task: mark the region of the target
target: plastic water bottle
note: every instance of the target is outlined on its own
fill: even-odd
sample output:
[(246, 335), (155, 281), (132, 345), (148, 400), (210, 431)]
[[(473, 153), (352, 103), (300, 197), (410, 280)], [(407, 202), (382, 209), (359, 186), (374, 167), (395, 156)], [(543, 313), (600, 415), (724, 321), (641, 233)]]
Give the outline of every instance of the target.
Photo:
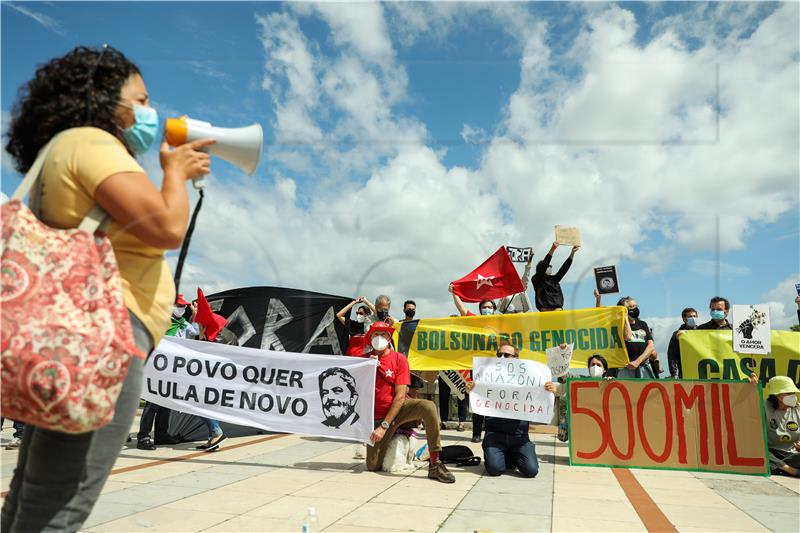
[(319, 530), (319, 522), (315, 507), (309, 507), (308, 512), (303, 522), (301, 531), (304, 533), (317, 533)]
[(415, 459), (419, 461), (427, 461), (430, 456), (427, 443), (420, 447), (415, 454)]

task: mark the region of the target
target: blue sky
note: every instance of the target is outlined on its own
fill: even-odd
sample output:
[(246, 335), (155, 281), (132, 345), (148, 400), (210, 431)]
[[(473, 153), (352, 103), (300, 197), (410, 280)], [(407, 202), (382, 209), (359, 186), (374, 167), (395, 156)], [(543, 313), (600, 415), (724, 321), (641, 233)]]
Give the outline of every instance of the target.
[[(452, 312), (445, 284), (468, 272), (501, 244), (534, 246), (540, 259), (551, 241), (553, 224), (579, 224), (586, 243), (563, 287), (570, 306), (593, 304), (591, 267), (617, 263), (623, 292), (636, 296), (662, 347), (684, 306), (695, 306), (705, 318), (708, 299), (717, 291), (737, 303), (772, 302), (773, 320), (783, 328), (794, 322), (794, 287), (800, 268), (798, 201), (798, 4), (607, 3), (421, 4), (307, 4), (216, 2), (71, 3), (2, 2), (2, 103), (4, 130), (18, 90), (38, 65), (79, 45), (113, 44), (139, 65), (160, 116), (185, 114), (228, 127), (261, 122), (266, 136), (261, 166), (253, 178), (244, 177), (228, 164), (215, 160), (208, 207), (201, 216), (186, 273), (185, 292), (198, 285), (214, 289), (253, 284), (278, 284), (342, 294), (388, 292), (395, 300), (418, 299), (422, 317)], [(18, 179), (4, 156), (1, 191), (11, 194)], [(721, 278), (715, 279), (715, 220), (721, 218)], [(151, 152), (142, 161), (153, 179), (159, 180), (157, 157)], [(381, 265), (361, 279), (373, 262)], [(559, 249), (556, 264), (568, 253)]]

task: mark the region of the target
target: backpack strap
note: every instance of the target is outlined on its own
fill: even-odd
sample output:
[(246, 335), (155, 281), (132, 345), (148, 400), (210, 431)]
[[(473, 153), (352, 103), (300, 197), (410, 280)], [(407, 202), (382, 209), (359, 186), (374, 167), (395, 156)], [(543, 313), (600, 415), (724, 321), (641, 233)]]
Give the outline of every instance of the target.
[[(29, 196), (31, 210), (38, 218), (40, 214), (41, 190), (41, 174), (46, 160), (52, 148), (60, 137), (68, 130), (64, 130), (54, 135), (46, 145), (40, 149), (36, 159), (29, 169), (11, 198), (21, 201), (36, 187), (38, 194)], [(105, 231), (112, 219), (97, 203), (87, 214), (78, 226), (79, 229), (92, 233), (98, 230)]]

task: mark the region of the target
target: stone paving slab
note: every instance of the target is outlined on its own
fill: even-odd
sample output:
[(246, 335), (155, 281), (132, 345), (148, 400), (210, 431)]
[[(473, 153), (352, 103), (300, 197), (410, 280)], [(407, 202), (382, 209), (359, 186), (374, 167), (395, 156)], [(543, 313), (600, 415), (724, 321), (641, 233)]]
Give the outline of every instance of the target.
[[(540, 474), (533, 480), (509, 473), (498, 477), (487, 477), (483, 467), (452, 468), (458, 482), (446, 486), (427, 479), (426, 466), (404, 473), (367, 473), (363, 459), (354, 459), (355, 444), (293, 435), (266, 438), (262, 435), (229, 439), (217, 453), (200, 453), (189, 443), (143, 451), (128, 443), (114, 467), (130, 470), (113, 473), (85, 527), (85, 532), (165, 531), (298, 531), (309, 506), (317, 507), (321, 530), (328, 532), (367, 531), (477, 532), (548, 531), (644, 531), (648, 529), (635, 504), (631, 502), (610, 468), (569, 467), (566, 446), (547, 433), (532, 433), (540, 460)], [(800, 480), (708, 473), (632, 469), (632, 473), (663, 515), (679, 531), (798, 531), (800, 522)], [(442, 435), (444, 444), (465, 444), (482, 457), (481, 444), (471, 443), (463, 433), (447, 430)], [(2, 450), (2, 486), (7, 488), (18, 452)], [(10, 427), (0, 433), (0, 442), (10, 439)]]

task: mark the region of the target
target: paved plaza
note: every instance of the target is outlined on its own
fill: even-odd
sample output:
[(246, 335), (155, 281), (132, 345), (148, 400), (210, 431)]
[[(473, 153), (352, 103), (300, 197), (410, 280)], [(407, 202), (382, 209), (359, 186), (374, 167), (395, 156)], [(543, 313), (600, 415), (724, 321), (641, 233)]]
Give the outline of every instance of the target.
[[(194, 451), (195, 442), (161, 447), (152, 453), (135, 449), (135, 440), (124, 448), (99, 501), (83, 530), (89, 532), (159, 531), (300, 532), (308, 507), (316, 507), (322, 532), (393, 531), (447, 532), (570, 531), (766, 531), (797, 532), (800, 524), (800, 480), (691, 472), (569, 467), (567, 446), (548, 433), (532, 433), (542, 470), (534, 480), (507, 475), (494, 479), (484, 475), (483, 467), (452, 468), (458, 481), (449, 486), (428, 480), (426, 463), (408, 474), (368, 473), (362, 460), (354, 459), (354, 444), (296, 435), (259, 435), (229, 439), (218, 452), (209, 453)], [(7, 490), (18, 452), (2, 450), (2, 491)], [(444, 444), (466, 444), (480, 456), (480, 445), (469, 442), (469, 432), (443, 431)], [(11, 438), (11, 427), (3, 427), (3, 444)]]

